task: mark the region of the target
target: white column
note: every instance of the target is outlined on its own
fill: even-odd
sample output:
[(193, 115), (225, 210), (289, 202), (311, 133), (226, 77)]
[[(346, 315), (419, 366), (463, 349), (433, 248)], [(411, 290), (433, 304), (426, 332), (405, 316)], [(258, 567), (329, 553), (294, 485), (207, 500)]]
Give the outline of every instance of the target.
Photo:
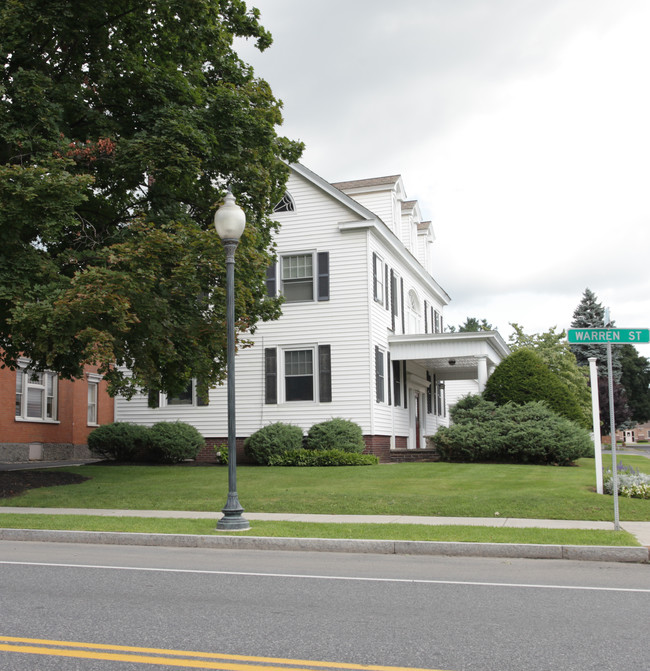
[(600, 416), (598, 392), (598, 381), (597, 374), (596, 357), (589, 357), (590, 378), (592, 401), (593, 440), (594, 444), (597, 491), (598, 494), (603, 494), (602, 452), (602, 447), (600, 425)]
[(480, 357), (478, 360), (478, 387), (479, 393), (483, 393), (487, 382), (488, 376), (487, 357)]

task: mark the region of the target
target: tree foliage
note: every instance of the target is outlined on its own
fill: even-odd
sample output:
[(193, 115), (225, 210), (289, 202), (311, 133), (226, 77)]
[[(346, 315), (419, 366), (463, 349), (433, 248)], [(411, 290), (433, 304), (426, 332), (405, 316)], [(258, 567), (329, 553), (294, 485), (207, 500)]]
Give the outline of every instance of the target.
[(34, 370), (47, 368), (71, 379), (82, 375), (84, 363), (97, 363), (109, 382), (111, 392), (130, 394), (139, 386), (178, 394), (194, 376), (204, 385), (217, 383), (223, 374), (225, 355), (225, 269), (223, 248), (210, 222), (228, 182), (247, 215), (247, 225), (237, 253), (236, 306), (239, 333), (279, 314), (279, 302), (264, 297), (265, 270), (271, 260), (273, 224), (268, 215), (283, 193), (288, 171), (285, 163), (299, 159), (301, 145), (278, 136), (275, 128), (281, 124), (281, 103), (233, 50), (234, 37), (254, 39), (260, 50), (270, 46), (271, 36), (259, 23), (257, 10), (249, 10), (241, 0), (19, 0), (8, 0), (0, 9), (0, 360), (13, 368), (21, 355), (31, 358)]
[(588, 419), (585, 415), (583, 409), (573, 393), (559, 375), (553, 373), (539, 354), (530, 349), (522, 348), (512, 353), (499, 364), (488, 380), (483, 394), (486, 399), (500, 406), (510, 402), (519, 405), (541, 400), (554, 412), (583, 426), (589, 426)]
[(650, 361), (645, 357), (640, 356), (633, 345), (626, 344), (621, 347), (621, 360), (622, 368), (621, 383), (625, 389), (632, 422), (643, 423), (650, 420)]
[(569, 389), (581, 407), (585, 425), (589, 424), (591, 416), (591, 395), (588, 382), (588, 370), (583, 367), (578, 366), (576, 358), (566, 339), (566, 334), (564, 330), (557, 332), (555, 326), (540, 334), (526, 334), (518, 323), (511, 323), (514, 332), (510, 335), (509, 346), (513, 352), (524, 348), (529, 349), (537, 353), (548, 367), (551, 372), (559, 376)]
[[(579, 304), (574, 311), (571, 326), (575, 328), (601, 328), (605, 326), (605, 309), (598, 301), (596, 295), (587, 287)], [(571, 344), (570, 347), (576, 358), (579, 366), (588, 366), (588, 359), (596, 356), (599, 376), (607, 376), (607, 348), (606, 344), (589, 343), (587, 344)], [(612, 365), (614, 378), (616, 382), (620, 381), (621, 372), (620, 351), (617, 347), (612, 347)]]
[(464, 323), (457, 327), (453, 326), (448, 327), (449, 332), (470, 332), (489, 331), (493, 330), (493, 326), (487, 322), (484, 318), (480, 320), (474, 317), (467, 317)]

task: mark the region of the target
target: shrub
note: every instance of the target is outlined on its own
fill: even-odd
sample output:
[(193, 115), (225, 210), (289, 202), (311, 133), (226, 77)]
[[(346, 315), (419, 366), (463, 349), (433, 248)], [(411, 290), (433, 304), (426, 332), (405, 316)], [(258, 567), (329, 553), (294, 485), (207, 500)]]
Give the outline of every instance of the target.
[(336, 449), (328, 450), (320, 450), (301, 449), (292, 451), (276, 453), (270, 457), (268, 465), (277, 466), (348, 466), (375, 465), (378, 463), (378, 459), (375, 455), (363, 454), (352, 452), (348, 452)]
[(88, 446), (91, 452), (107, 459), (130, 462), (145, 459), (149, 444), (149, 431), (147, 427), (123, 422), (117, 422), (99, 426), (88, 435)]
[[(618, 494), (631, 498), (650, 499), (650, 475), (641, 472), (637, 469), (625, 466), (620, 461), (617, 465), (617, 474)], [(611, 469), (604, 471), (604, 491), (608, 494), (613, 494), (614, 488), (613, 474)]]
[(195, 459), (198, 453), (205, 443), (204, 438), (196, 428), (186, 423), (180, 422), (158, 422), (152, 426), (149, 432), (150, 445), (149, 456), (151, 460), (160, 463), (177, 463), (189, 459)]
[(509, 402), (521, 405), (536, 401), (544, 401), (551, 410), (583, 426), (590, 425), (577, 398), (560, 376), (553, 372), (539, 355), (531, 349), (522, 348), (511, 354), (498, 365), (488, 380), (483, 394), (484, 398), (501, 406)]
[(362, 453), (365, 448), (361, 427), (350, 420), (339, 418), (332, 419), (313, 425), (306, 436), (305, 447), (310, 450), (322, 451), (327, 450), (337, 450), (352, 453)]
[(501, 406), (477, 396), (470, 401), (463, 401), (460, 410), (450, 413), (455, 423), (449, 427), (442, 428), (430, 439), (443, 461), (478, 462), (500, 462), (568, 465), (578, 458), (591, 455), (593, 447), (589, 433), (576, 424), (552, 411), (543, 403), (538, 401), (521, 405), (511, 403)]
[(246, 455), (256, 463), (263, 465), (269, 464), (269, 459), (278, 454), (302, 449), (303, 441), (303, 433), (299, 426), (278, 422), (261, 428), (245, 440), (244, 447)]

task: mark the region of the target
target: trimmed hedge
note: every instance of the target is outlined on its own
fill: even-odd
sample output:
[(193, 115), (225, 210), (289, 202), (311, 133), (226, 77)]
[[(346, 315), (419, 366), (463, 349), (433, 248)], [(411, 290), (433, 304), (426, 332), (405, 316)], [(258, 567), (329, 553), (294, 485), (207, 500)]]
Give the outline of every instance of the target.
[(145, 460), (149, 449), (149, 429), (144, 426), (122, 422), (115, 422), (110, 424), (104, 424), (94, 429), (88, 436), (88, 447), (91, 452), (106, 459), (129, 462)]
[(336, 450), (349, 453), (362, 453), (365, 448), (365, 444), (360, 426), (350, 420), (339, 418), (332, 419), (316, 424), (310, 428), (305, 441), (305, 448), (309, 450), (323, 451)]
[(244, 449), (247, 456), (256, 463), (262, 465), (269, 465), (269, 460), (277, 454), (299, 450), (303, 448), (303, 433), (299, 426), (278, 422), (261, 428), (245, 440)]
[(363, 454), (335, 449), (327, 450), (320, 450), (301, 449), (292, 451), (278, 453), (269, 457), (268, 466), (304, 466), (308, 467), (319, 466), (323, 467), (330, 466), (343, 466), (374, 465), (378, 464), (378, 459), (375, 455)]
[(158, 422), (152, 426), (149, 432), (150, 445), (149, 458), (158, 463), (177, 463), (189, 459), (195, 459), (201, 449), (205, 444), (204, 438), (196, 428), (186, 423), (180, 422)]
[(140, 425), (120, 422), (102, 425), (90, 432), (88, 439), (88, 447), (95, 454), (104, 458), (118, 461), (131, 462), (176, 463), (188, 459), (195, 459), (205, 442), (201, 434), (191, 425), (181, 422), (159, 422), (150, 428)]
[(510, 403), (500, 406), (479, 396), (471, 396), (461, 400), (450, 413), (454, 424), (440, 429), (430, 440), (438, 452), (442, 461), (463, 462), (501, 462), (531, 464), (554, 464), (562, 466), (570, 465), (578, 458), (589, 456), (593, 453), (593, 445), (588, 432), (573, 422), (549, 409), (544, 403), (539, 401), (520, 405)]

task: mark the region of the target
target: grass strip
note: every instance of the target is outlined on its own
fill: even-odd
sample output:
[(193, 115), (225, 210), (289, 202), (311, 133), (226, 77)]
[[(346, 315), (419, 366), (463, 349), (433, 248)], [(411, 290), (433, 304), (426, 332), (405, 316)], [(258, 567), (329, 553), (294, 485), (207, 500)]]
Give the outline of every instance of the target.
[[(410, 463), (357, 467), (238, 467), (238, 497), (245, 509), (260, 512), (341, 514), (372, 514), (477, 517), (493, 517), (497, 512), (501, 517), (551, 519), (613, 520), (613, 497), (596, 494), (594, 459), (581, 459), (575, 467), (566, 467), (502, 464)], [(65, 470), (91, 477), (81, 484), (33, 489), (21, 495), (0, 500), (0, 506), (214, 511), (223, 508), (227, 492), (227, 468), (206, 466), (89, 465)], [(650, 500), (620, 498), (620, 518), (631, 521), (650, 521)], [(650, 473), (650, 459), (624, 456), (623, 462)]]
[[(634, 536), (624, 531), (492, 527), (460, 525), (379, 524), (319, 523), (252, 521), (250, 530), (236, 535), (273, 537), (429, 541), (570, 545), (639, 546)], [(96, 531), (204, 535), (229, 535), (215, 530), (216, 520), (195, 520), (171, 518), (152, 518), (27, 514), (0, 514), (0, 528)]]

